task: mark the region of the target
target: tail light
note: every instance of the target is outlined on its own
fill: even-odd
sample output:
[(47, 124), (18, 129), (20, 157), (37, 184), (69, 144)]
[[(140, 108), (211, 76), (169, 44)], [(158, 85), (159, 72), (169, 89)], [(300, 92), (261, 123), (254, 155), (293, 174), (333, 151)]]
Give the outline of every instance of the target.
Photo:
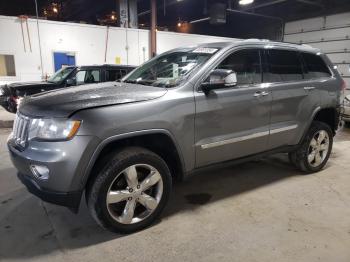
[(10, 100), (15, 103), (17, 104), (17, 98), (18, 100), (17, 96), (12, 96), (14, 95), (10, 96)]

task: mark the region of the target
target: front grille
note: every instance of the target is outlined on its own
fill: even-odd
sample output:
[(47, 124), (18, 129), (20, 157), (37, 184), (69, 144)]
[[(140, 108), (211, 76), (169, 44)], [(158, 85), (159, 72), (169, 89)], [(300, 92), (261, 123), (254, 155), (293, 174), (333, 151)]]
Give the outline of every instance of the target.
[(15, 144), (23, 148), (25, 147), (27, 141), (28, 135), (29, 122), (30, 122), (29, 118), (17, 113), (16, 116), (14, 123), (13, 130), (13, 137)]

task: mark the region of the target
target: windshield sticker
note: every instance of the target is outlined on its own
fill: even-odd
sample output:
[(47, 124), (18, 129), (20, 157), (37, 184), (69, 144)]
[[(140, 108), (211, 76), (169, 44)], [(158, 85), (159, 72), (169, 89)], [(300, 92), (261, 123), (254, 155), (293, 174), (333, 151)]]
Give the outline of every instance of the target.
[(213, 54), (217, 51), (219, 50), (215, 48), (198, 48), (194, 50), (193, 49), (192, 53), (200, 53), (209, 54)]

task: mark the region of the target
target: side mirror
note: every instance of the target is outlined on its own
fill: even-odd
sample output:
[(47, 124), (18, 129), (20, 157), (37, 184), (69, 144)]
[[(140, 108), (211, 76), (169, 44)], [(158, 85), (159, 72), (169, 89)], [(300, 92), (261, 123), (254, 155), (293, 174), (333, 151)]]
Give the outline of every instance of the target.
[(207, 94), (212, 90), (215, 89), (225, 88), (235, 86), (237, 83), (237, 77), (236, 73), (231, 70), (221, 69), (214, 69), (210, 74), (206, 81), (201, 85), (202, 91)]
[(70, 78), (66, 80), (66, 84), (67, 86), (71, 86), (76, 85), (76, 78), (74, 77), (72, 78)]

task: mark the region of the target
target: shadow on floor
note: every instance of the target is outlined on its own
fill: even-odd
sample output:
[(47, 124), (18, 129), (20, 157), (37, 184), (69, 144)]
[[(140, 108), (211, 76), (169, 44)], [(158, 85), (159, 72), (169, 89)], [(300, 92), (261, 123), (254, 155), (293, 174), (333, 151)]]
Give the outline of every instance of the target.
[[(0, 198), (0, 258), (28, 258), (51, 253), (58, 250), (69, 250), (94, 245), (119, 238), (124, 236), (110, 233), (100, 228), (90, 216), (83, 199), (79, 213), (75, 215), (65, 208), (44, 203), (21, 188), (10, 195)], [(234, 197), (242, 193), (250, 191), (287, 178), (293, 176), (301, 175), (298, 171), (294, 170), (289, 163), (285, 155), (278, 155), (259, 161), (251, 162), (230, 167), (203, 172), (190, 178), (183, 183), (176, 184), (171, 198), (163, 214), (162, 219), (182, 212), (193, 211), (202, 206), (222, 199)]]

